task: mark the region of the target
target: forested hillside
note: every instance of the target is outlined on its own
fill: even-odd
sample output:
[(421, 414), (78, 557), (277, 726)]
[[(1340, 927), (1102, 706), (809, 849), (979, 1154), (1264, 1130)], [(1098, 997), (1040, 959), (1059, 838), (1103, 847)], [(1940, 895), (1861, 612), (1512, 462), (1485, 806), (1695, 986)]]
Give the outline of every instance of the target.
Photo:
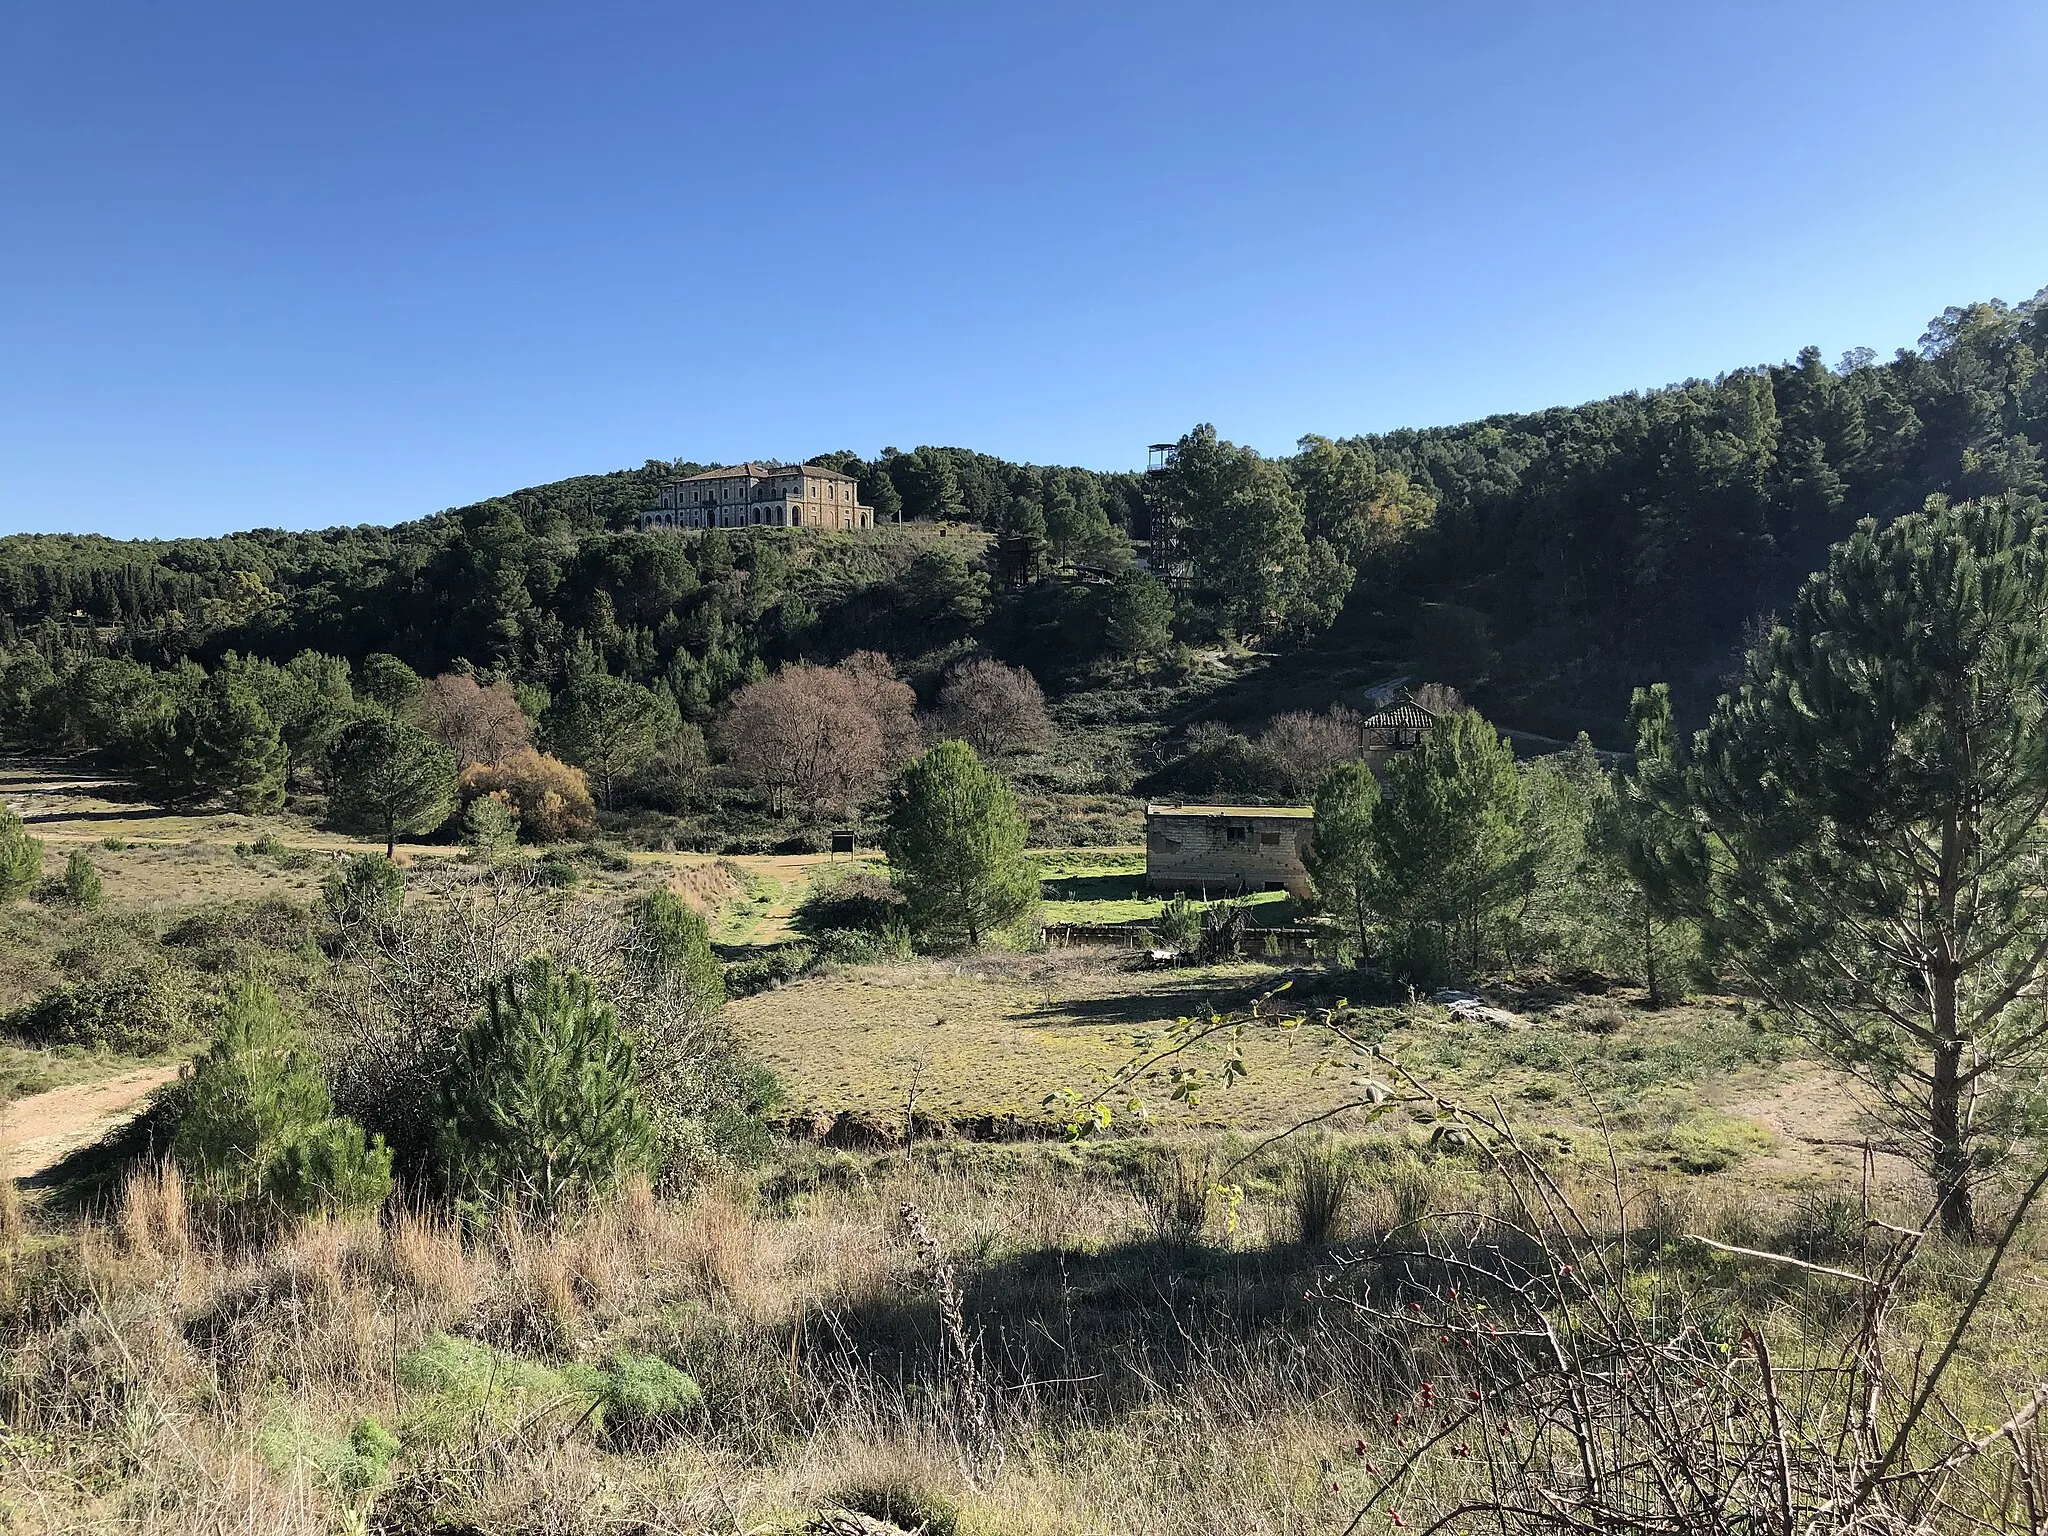
[(1174, 472), (1151, 485), (1134, 475), (1018, 465), (958, 448), (817, 456), (860, 477), (863, 501), (913, 527), (856, 540), (745, 533), (691, 540), (629, 531), (664, 479), (702, 466), (665, 462), (528, 489), (402, 525), (137, 543), (51, 534), (0, 539), (0, 633), (14, 703), (83, 656), (123, 656), (156, 668), (235, 653), (281, 661), (310, 650), (350, 661), (389, 651), (425, 675), (462, 663), (546, 690), (565, 680), (572, 655), (671, 697), (684, 718), (707, 719), (742, 681), (796, 658), (832, 663), (857, 650), (883, 651), (914, 672), (976, 648), (1032, 668), (1055, 694), (1149, 669), (1187, 669), (1191, 648), (1241, 642), (1266, 650), (1374, 654), (1460, 685), (1511, 724), (1616, 737), (1632, 685), (1669, 678), (1682, 718), (1702, 715), (1742, 638), (1861, 517), (1890, 518), (1933, 495), (2044, 494), (2041, 444), (2048, 433), (2048, 301), (1952, 308), (1931, 324), (1918, 349), (1881, 363), (1863, 351), (1829, 369), (1811, 348), (1793, 362), (1552, 411), (1333, 442), (1310, 437), (1290, 459), (1265, 460), (1201, 427), (1182, 439)]

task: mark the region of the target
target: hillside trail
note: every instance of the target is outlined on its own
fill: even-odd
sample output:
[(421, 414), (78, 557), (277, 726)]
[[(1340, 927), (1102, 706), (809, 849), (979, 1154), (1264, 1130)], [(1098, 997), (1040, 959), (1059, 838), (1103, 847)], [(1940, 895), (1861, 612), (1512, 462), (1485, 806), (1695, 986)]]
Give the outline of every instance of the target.
[(0, 1169), (17, 1181), (28, 1181), (137, 1115), (158, 1088), (175, 1079), (181, 1069), (176, 1063), (139, 1068), (87, 1083), (69, 1085), (15, 1100), (0, 1111)]

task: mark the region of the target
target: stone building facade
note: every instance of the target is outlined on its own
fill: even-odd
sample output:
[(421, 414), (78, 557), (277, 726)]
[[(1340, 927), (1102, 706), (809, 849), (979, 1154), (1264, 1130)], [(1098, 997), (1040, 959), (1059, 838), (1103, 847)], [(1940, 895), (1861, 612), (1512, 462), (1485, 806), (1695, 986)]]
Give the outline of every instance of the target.
[(1307, 807), (1258, 807), (1202, 805), (1147, 805), (1146, 810), (1146, 875), (1148, 887), (1156, 891), (1180, 891), (1209, 898), (1283, 889), (1298, 897), (1313, 893), (1302, 857), (1313, 835), (1313, 810)]
[(800, 527), (833, 530), (867, 529), (874, 527), (874, 510), (858, 503), (856, 480), (838, 471), (811, 466), (760, 465), (749, 463), (672, 480), (662, 487), (657, 506), (641, 514), (641, 530), (755, 527)]

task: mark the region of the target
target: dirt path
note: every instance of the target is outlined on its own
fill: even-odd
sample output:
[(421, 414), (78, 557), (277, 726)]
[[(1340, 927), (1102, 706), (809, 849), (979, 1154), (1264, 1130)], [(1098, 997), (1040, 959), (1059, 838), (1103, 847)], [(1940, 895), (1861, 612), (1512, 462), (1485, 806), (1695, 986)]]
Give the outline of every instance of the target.
[(138, 1112), (154, 1090), (178, 1076), (178, 1064), (139, 1068), (90, 1083), (73, 1085), (18, 1099), (0, 1112), (0, 1164), (15, 1180), (26, 1180), (48, 1169), (79, 1148), (88, 1145)]

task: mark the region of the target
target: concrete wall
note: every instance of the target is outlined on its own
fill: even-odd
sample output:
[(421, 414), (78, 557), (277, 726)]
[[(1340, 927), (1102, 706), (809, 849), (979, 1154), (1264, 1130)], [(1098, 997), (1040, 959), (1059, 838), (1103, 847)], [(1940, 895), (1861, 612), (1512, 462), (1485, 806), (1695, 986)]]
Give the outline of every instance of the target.
[(1177, 815), (1166, 813), (1147, 816), (1147, 884), (1153, 890), (1183, 890), (1195, 895), (1205, 890), (1213, 898), (1240, 891), (1260, 891), (1277, 886), (1303, 897), (1312, 891), (1301, 857), (1313, 831), (1313, 821), (1304, 817)]

